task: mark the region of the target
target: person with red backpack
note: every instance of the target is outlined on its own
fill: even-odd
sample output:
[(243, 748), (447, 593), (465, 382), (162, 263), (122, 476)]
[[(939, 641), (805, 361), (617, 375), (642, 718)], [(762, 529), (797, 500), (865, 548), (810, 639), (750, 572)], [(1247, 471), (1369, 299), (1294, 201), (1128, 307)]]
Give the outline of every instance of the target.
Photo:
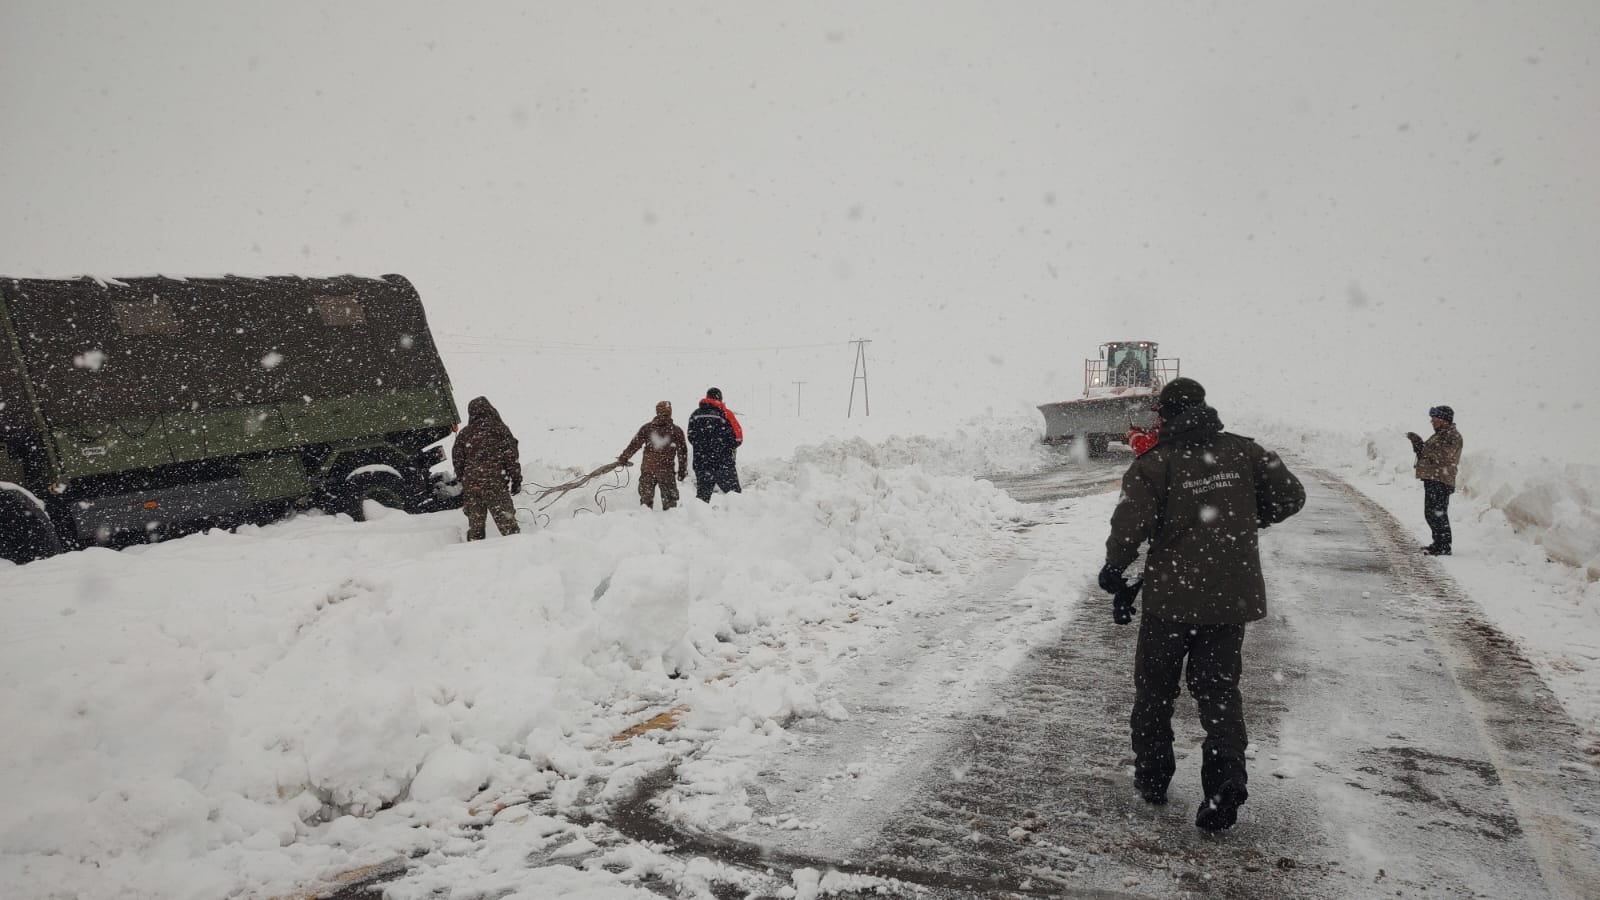
[(696, 480), (696, 496), (703, 501), (709, 502), (714, 489), (719, 487), (725, 493), (741, 493), (736, 464), (736, 450), (742, 443), (743, 436), (742, 427), (733, 412), (725, 406), (721, 390), (713, 387), (708, 389), (697, 409), (688, 419), (687, 438), (694, 451), (693, 464)]

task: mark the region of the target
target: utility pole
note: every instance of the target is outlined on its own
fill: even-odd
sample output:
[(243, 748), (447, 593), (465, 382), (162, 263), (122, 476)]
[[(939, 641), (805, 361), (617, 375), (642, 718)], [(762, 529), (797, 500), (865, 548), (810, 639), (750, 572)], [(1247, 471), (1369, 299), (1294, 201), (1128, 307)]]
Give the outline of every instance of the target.
[(796, 387), (796, 404), (797, 417), (801, 416), (801, 385), (807, 382), (803, 381), (794, 381), (793, 383)]
[(853, 414), (853, 400), (857, 381), (861, 382), (866, 416), (870, 416), (870, 401), (867, 388), (866, 345), (871, 342), (868, 338), (849, 341), (857, 347), (857, 352), (853, 372), (850, 401), (847, 411), (847, 418)]

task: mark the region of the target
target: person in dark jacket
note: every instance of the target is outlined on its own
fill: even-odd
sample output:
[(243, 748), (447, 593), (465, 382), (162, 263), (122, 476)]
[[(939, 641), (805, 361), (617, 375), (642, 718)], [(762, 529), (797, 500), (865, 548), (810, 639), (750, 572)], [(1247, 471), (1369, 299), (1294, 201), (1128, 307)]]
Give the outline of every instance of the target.
[(699, 499), (708, 503), (715, 487), (726, 493), (741, 492), (736, 463), (736, 450), (742, 443), (742, 427), (734, 413), (725, 406), (721, 390), (713, 387), (708, 389), (695, 412), (688, 418), (687, 439), (694, 449), (693, 464), (696, 480), (696, 494)]
[(1432, 535), (1432, 542), (1422, 550), (1429, 555), (1452, 555), (1453, 535), (1448, 516), (1449, 500), (1454, 491), (1464, 440), (1453, 423), (1454, 414), (1451, 406), (1441, 405), (1430, 408), (1428, 412), (1434, 433), (1425, 441), (1416, 433), (1408, 432), (1406, 436), (1411, 443), (1416, 456), (1415, 475), (1424, 485), (1425, 516)]
[(463, 484), (463, 508), (468, 520), (467, 541), (482, 540), (486, 535), (486, 520), (491, 514), (501, 536), (520, 532), (511, 495), (521, 491), (522, 479), (517, 441), (487, 397), (476, 397), (468, 405), (469, 422), (457, 435), (452, 451), (452, 466)]
[[(1114, 595), (1114, 616), (1119, 623), (1131, 622), (1133, 596), (1143, 587), (1145, 606), (1139, 630), (1134, 669), (1135, 699), (1130, 719), (1137, 791), (1150, 803), (1163, 803), (1175, 766), (1171, 720), (1187, 658), (1187, 683), (1207, 735), (1203, 746), (1202, 781), (1205, 796), (1196, 813), (1196, 825), (1211, 832), (1231, 827), (1248, 795), (1245, 753), (1248, 741), (1239, 683), (1245, 624), (1265, 617), (1266, 597), (1256, 532), (1301, 510), (1306, 498), (1303, 486), (1278, 457), (1249, 438), (1224, 432), (1216, 410), (1205, 404), (1205, 389), (1191, 378), (1177, 378), (1163, 388), (1158, 399), (1159, 435), (1156, 445), (1133, 462), (1123, 477), (1121, 496), (1113, 514), (1100, 586)], [(1141, 583), (1129, 587), (1123, 574), (1146, 541), (1150, 544)]]
[(643, 455), (639, 481), (639, 493), (641, 505), (652, 508), (656, 491), (659, 486), (663, 511), (672, 509), (678, 504), (680, 497), (678, 483), (687, 478), (688, 446), (684, 430), (672, 421), (672, 407), (670, 401), (661, 401), (656, 404), (654, 418), (641, 427), (617, 460), (629, 466), (633, 455), (643, 447)]

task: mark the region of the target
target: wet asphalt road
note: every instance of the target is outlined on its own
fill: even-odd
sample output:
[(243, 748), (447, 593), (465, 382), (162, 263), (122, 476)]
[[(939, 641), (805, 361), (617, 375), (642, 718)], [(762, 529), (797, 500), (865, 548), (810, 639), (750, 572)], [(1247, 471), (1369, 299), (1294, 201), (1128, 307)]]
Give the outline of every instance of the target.
[[(1582, 737), (1536, 674), (1392, 517), (1329, 475), (1301, 470), (1310, 497), (1306, 511), (1262, 538), (1273, 612), (1248, 632), (1243, 686), (1253, 744), (1251, 796), (1234, 831), (1216, 837), (1195, 829), (1200, 731), (1191, 700), (1180, 700), (1174, 722), (1181, 763), (1166, 807), (1147, 806), (1131, 790), (1126, 718), (1131, 700), (1132, 628), (1115, 626), (1088, 584), (1085, 602), (1054, 639), (980, 693), (925, 704), (935, 674), (952, 663), (935, 652), (960, 634), (971, 665), (982, 665), (981, 625), (994, 600), (1027, 574), (1029, 560), (998, 560), (933, 616), (912, 623), (883, 653), (863, 656), (849, 721), (810, 720), (794, 725), (808, 739), (802, 748), (769, 761), (761, 776), (757, 815), (799, 815), (815, 824), (807, 830), (703, 836), (675, 833), (650, 818), (647, 791), (627, 811), (634, 832), (645, 822), (682, 851), (735, 861), (742, 854), (768, 868), (837, 867), (903, 879), (908, 897), (1074, 896), (1351, 898), (1380, 896), (1519, 898), (1600, 897), (1600, 775), (1580, 747)], [(1023, 478), (993, 480), (1022, 500), (1055, 503), (1052, 515), (1071, 515), (1069, 498), (1114, 489), (1126, 456)], [(845, 785), (833, 781), (848, 762), (872, 761)]]

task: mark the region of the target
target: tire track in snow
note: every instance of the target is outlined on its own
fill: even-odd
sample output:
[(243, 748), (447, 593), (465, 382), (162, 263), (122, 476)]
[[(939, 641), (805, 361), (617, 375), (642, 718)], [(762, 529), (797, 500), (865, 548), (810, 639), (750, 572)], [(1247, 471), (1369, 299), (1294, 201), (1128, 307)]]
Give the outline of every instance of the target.
[(1549, 897), (1593, 898), (1600, 889), (1600, 775), (1582, 753), (1583, 734), (1513, 640), (1492, 625), (1485, 614), (1434, 561), (1420, 554), (1410, 533), (1386, 510), (1331, 474), (1315, 470), (1317, 479), (1360, 509), (1395, 580), (1413, 601), (1412, 608), (1428, 622), (1445, 667), (1471, 710), (1496, 783), (1502, 786), (1515, 816), (1515, 826), (1535, 858)]

